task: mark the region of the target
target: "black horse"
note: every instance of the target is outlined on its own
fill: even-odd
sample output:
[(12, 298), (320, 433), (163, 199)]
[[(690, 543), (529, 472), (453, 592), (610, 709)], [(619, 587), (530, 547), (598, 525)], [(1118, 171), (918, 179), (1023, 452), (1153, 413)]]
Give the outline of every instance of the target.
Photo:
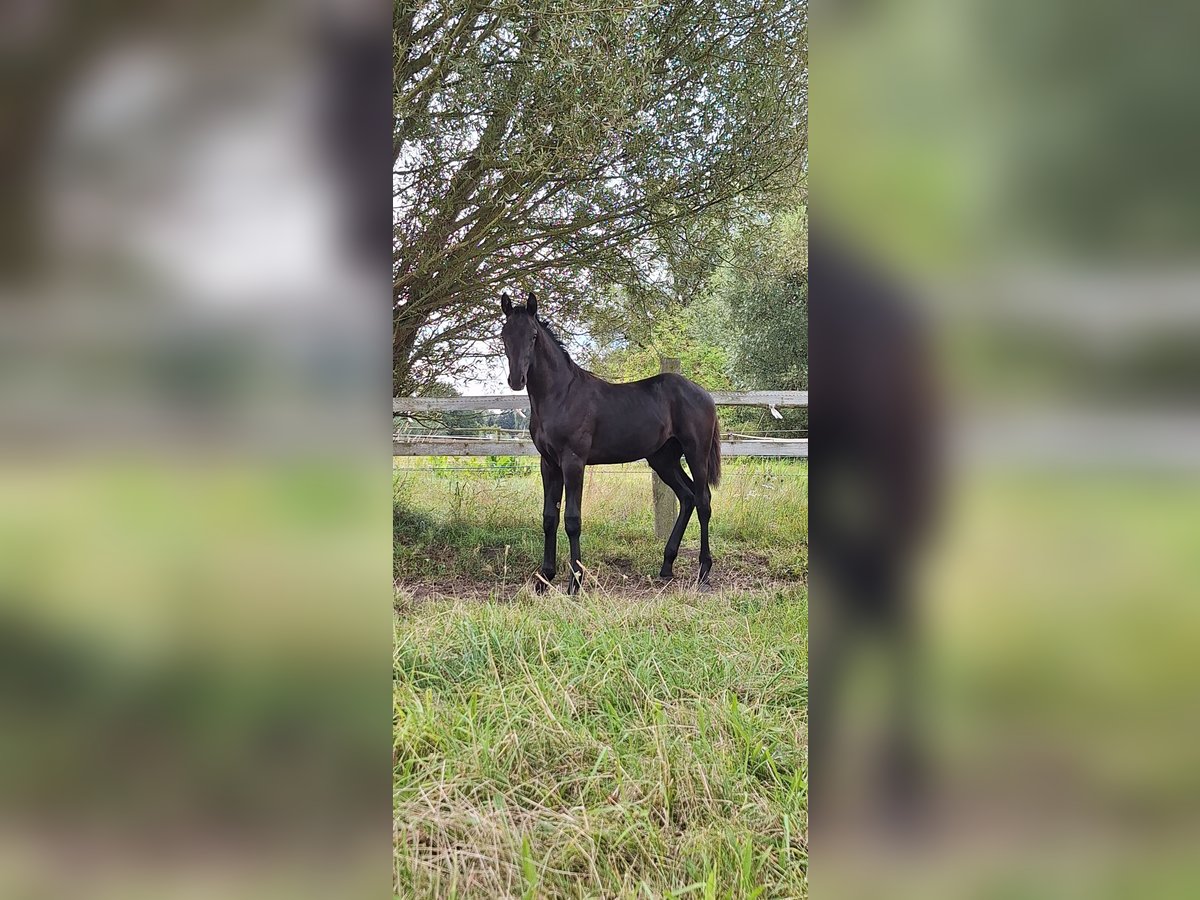
[[(678, 374), (660, 374), (632, 383), (612, 384), (576, 365), (547, 324), (538, 318), (536, 295), (530, 293), (525, 307), (514, 307), (506, 292), (500, 301), (506, 319), (501, 333), (509, 365), (508, 382), (514, 391), (528, 386), (531, 437), (540, 454), (544, 494), (544, 556), (536, 589), (541, 593), (556, 574), (556, 536), (564, 487), (566, 496), (565, 531), (569, 541), (572, 576), (568, 593), (578, 592), (584, 575), (580, 562), (581, 506), (585, 465), (629, 462), (644, 458), (678, 497), (681, 509), (665, 548), (660, 578), (671, 579), (679, 545), (694, 508), (701, 527), (698, 582), (707, 582), (712, 563), (709, 547), (710, 487), (719, 484), (721, 465), (720, 436), (714, 401), (704, 389)], [(682, 470), (681, 457), (686, 457), (691, 477)]]

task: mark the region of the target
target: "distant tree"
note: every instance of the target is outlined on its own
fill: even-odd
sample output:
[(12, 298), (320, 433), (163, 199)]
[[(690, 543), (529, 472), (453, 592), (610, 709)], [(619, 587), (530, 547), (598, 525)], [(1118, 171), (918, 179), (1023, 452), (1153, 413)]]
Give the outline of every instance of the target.
[[(633, 380), (659, 372), (661, 356), (680, 358), (684, 374), (711, 390), (745, 389), (806, 390), (808, 383), (807, 317), (807, 211), (802, 203), (774, 216), (762, 216), (757, 223), (741, 228), (709, 265), (707, 279), (689, 302), (677, 301), (664, 308), (646, 310), (623, 294), (611, 297), (593, 311), (588, 325), (593, 344), (584, 361), (597, 373), (614, 380)], [(757, 432), (802, 432), (807, 426), (806, 411), (784, 411), (782, 421), (766, 410), (742, 408), (721, 410), (725, 427)]]
[(713, 288), (715, 297), (727, 307), (734, 326), (729, 335), (731, 347), (730, 362), (737, 380), (749, 389), (806, 390), (808, 386), (808, 229), (807, 209), (800, 207), (744, 233), (734, 247), (730, 263), (715, 272)]
[(625, 381), (646, 377), (660, 371), (660, 359), (667, 356), (680, 359), (684, 374), (712, 390), (728, 390), (737, 388), (732, 376), (730, 349), (721, 336), (730, 326), (727, 310), (712, 299), (703, 297), (689, 304), (674, 303), (639, 318), (626, 308), (618, 307), (628, 316), (618, 324), (602, 318), (592, 323), (589, 330), (595, 344), (584, 360), (594, 372), (612, 380)]
[(679, 0), (618, 6), (589, 0), (528, 0), (506, 3), (399, 0), (394, 11), (394, 387), (401, 394), (463, 371), (488, 352), (498, 326), (496, 304), (500, 289), (539, 289), (548, 313), (568, 326), (615, 284), (650, 308), (704, 281), (704, 259), (748, 210), (768, 203), (797, 179), (807, 150), (807, 0)]

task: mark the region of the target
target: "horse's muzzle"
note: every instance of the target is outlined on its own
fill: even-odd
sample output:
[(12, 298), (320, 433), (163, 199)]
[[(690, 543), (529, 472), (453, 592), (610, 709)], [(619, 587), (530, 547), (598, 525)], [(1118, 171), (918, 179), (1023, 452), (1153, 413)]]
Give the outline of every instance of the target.
[(525, 386), (525, 382), (523, 378), (514, 378), (510, 377), (508, 380), (511, 390), (517, 391), (522, 390)]

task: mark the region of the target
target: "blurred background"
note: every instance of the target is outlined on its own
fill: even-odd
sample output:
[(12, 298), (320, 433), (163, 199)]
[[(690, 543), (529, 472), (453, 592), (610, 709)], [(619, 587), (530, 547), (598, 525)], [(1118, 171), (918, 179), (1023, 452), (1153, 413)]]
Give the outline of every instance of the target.
[[(228, 4), (115, 2), (97, 6), (26, 0), (0, 11), (4, 55), (0, 232), (0, 892), (7, 896), (318, 896), (387, 889), (389, 574), (385, 404), (390, 387), (385, 334), (391, 220), (381, 174), (388, 166), (386, 13), (377, 2)], [(1200, 576), (1198, 197), (1194, 9), (1174, 2), (1145, 5), (859, 0), (818, 4), (813, 13), (815, 232), (809, 258), (816, 436), (811, 467), (815, 774), (811, 837), (815, 890), (839, 896), (1193, 896), (1197, 887)]]
[(1114, 4), (863, 0), (814, 4), (812, 35), (812, 243), (810, 252), (812, 384), (812, 776), (810, 872), (816, 895), (947, 897), (1195, 896), (1200, 884), (1194, 848), (1200, 828), (1200, 613), (1200, 263), (1195, 101), (1200, 77), (1188, 40), (1196, 9), (1172, 2), (1131, 9)]
[(0, 122), (4, 206), (0, 213), (0, 759), (0, 895), (16, 897), (301, 897), (386, 892), (390, 851), (388, 757), (390, 559), (387, 360), (389, 209), (388, 199), (389, 5), (374, 2), (221, 4), (124, 0), (99, 5), (38, 0), (5, 4), (0, 20), (4, 67)]

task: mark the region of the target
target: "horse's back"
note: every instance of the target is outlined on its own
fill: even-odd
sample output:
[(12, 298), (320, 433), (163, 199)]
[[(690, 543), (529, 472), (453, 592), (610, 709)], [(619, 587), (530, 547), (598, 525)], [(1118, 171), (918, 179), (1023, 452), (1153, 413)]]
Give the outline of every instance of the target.
[(715, 416), (716, 410), (715, 403), (707, 390), (684, 376), (674, 373), (662, 373), (644, 381), (656, 383), (651, 388), (657, 392), (660, 401), (669, 411), (672, 425), (671, 429), (673, 436), (682, 436), (692, 431), (698, 426), (707, 431), (711, 429), (711, 422)]
[(679, 374), (661, 373), (638, 381), (618, 383), (601, 382), (595, 406), (590, 463), (599, 464), (634, 461), (654, 454), (673, 438), (683, 438), (702, 428), (710, 430), (715, 411), (712, 399), (704, 389)]
[(686, 415), (685, 408), (697, 401), (696, 391), (704, 394), (702, 389), (678, 375), (664, 373), (632, 382), (614, 383), (597, 379), (592, 397), (592, 413), (591, 444), (588, 462), (594, 464), (627, 462), (645, 458), (656, 452), (677, 433), (679, 416)]
[(610, 383), (610, 387), (632, 389), (651, 396), (660, 401), (673, 407), (682, 402), (699, 408), (716, 407), (707, 390), (684, 376), (676, 373), (660, 373), (637, 381), (614, 384)]

